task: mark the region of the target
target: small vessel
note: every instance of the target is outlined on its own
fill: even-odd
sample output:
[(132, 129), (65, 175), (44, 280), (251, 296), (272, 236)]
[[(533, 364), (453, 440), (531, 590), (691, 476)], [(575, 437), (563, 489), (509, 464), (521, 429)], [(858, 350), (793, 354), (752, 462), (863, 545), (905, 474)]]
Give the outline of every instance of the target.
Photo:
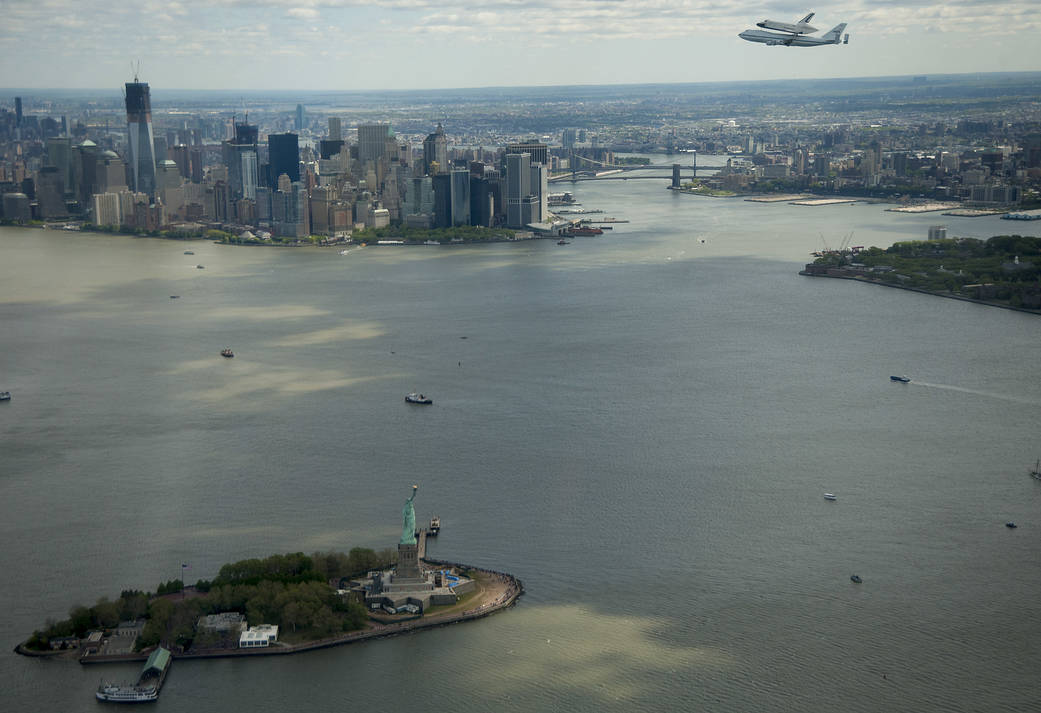
[(348, 255), (349, 251), (350, 250), (345, 249), (340, 251), (339, 250), (339, 255), (344, 256)]
[(196, 267), (198, 269), (204, 269), (204, 265), (200, 264), (197, 264)]
[(823, 498), (824, 496), (824, 499), (829, 501), (833, 501), (837, 500), (837, 496), (835, 494), (831, 493), (824, 493)]
[(178, 299), (181, 297), (178, 295), (170, 295), (170, 299)]
[(183, 254), (188, 255), (194, 255), (194, 252), (190, 250), (186, 250)]
[(561, 239), (556, 243), (559, 245), (565, 245), (570, 244), (565, 239)]
[(852, 582), (857, 583), (862, 583), (862, 579), (859, 575), (855, 574), (852, 574), (850, 578)]
[(12, 397), (11, 398), (11, 393), (8, 391), (4, 391), (0, 392), (0, 401), (10, 401)]
[(1006, 527), (1010, 529), (1014, 529), (1018, 527), (1015, 522), (1009, 521), (1011, 522), (1006, 522)]
[(220, 354), (222, 357), (231, 358), (235, 356), (233, 352), (230, 348), (226, 348), (221, 350)]
[(101, 683), (96, 692), (96, 698), (100, 701), (127, 703), (148, 702), (158, 700), (158, 689), (154, 686), (140, 686), (107, 684)]
[(439, 532), (440, 528), (440, 518), (437, 516), (433, 516), (430, 521), (430, 525), (428, 535), (431, 536), (437, 536)]
[(912, 380), (908, 377), (904, 376), (891, 375), (890, 378), (892, 381), (904, 383), (908, 383)]
[(1041, 458), (1036, 463), (1034, 467), (1030, 472), (1031, 476), (1036, 479), (1041, 480)]
[(432, 399), (421, 393), (412, 392), (405, 396), (405, 402), (415, 404), (428, 405), (432, 404)]

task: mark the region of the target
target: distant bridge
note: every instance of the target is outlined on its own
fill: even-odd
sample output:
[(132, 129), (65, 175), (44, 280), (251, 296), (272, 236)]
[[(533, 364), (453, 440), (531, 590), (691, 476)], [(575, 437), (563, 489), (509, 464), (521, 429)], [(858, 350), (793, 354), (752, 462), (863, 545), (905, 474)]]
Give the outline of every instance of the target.
[[(669, 165), (656, 165), (654, 166), (627, 166), (615, 168), (597, 173), (590, 171), (573, 171), (569, 173), (550, 177), (547, 182), (560, 182), (567, 181), (572, 182), (594, 180), (638, 180), (642, 179), (665, 180), (671, 180), (673, 167)], [(699, 167), (695, 170), (688, 167), (681, 169), (680, 180), (691, 180), (697, 177), (697, 171), (704, 172), (718, 172), (719, 167)], [(658, 175), (616, 175), (622, 173), (629, 173), (633, 171), (659, 171)]]
[[(572, 169), (569, 174), (563, 174), (548, 178), (549, 182), (596, 180), (661, 179), (665, 178), (671, 180), (674, 164), (612, 164), (578, 155), (572, 154), (570, 158)], [(693, 167), (680, 164), (681, 168), (680, 179), (695, 179), (698, 171), (719, 171), (718, 167)], [(633, 172), (636, 171), (667, 172), (667, 175), (647, 176), (619, 176), (614, 174)], [(577, 165), (580, 161), (592, 168), (579, 169)]]

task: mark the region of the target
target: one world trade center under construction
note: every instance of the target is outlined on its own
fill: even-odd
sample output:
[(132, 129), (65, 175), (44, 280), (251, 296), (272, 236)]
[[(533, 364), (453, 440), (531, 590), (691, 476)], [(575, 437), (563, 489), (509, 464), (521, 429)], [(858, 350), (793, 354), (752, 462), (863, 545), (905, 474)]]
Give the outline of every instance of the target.
[(126, 83), (126, 104), (128, 127), (128, 149), (133, 191), (138, 192), (154, 197), (156, 186), (156, 161), (151, 118), (150, 96), (148, 84), (135, 81)]

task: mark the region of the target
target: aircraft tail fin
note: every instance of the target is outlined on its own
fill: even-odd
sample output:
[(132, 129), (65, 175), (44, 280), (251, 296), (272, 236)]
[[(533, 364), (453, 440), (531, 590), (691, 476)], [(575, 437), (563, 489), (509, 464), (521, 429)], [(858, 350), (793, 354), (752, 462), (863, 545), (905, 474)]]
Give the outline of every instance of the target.
[(841, 23), (828, 32), (822, 39), (826, 40), (834, 44), (838, 44), (841, 43), (841, 37), (842, 33), (846, 27), (848, 23)]
[(812, 19), (813, 18), (815, 13), (809, 13), (808, 15), (803, 18), (800, 22), (801, 23), (809, 23)]

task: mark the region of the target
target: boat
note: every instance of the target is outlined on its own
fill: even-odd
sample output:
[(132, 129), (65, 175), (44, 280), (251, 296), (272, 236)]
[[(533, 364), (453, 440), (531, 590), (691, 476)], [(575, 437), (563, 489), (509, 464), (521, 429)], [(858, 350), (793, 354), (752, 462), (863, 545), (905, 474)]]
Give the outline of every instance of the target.
[(349, 254), (349, 250), (348, 249), (344, 249), (344, 250), (339, 251), (339, 255), (344, 256), (345, 256)]
[(908, 377), (904, 376), (891, 375), (890, 378), (892, 381), (904, 383), (908, 383), (912, 380)]
[(186, 250), (183, 254), (188, 255), (194, 255), (194, 252), (190, 250)]
[(1031, 476), (1036, 479), (1041, 480), (1041, 458), (1036, 463), (1034, 468), (1030, 472)]
[(231, 358), (235, 356), (233, 352), (230, 348), (226, 348), (221, 350), (220, 354), (222, 357)]
[(96, 697), (98, 701), (129, 703), (157, 701), (159, 695), (158, 690), (155, 686), (140, 686), (107, 684), (101, 683), (96, 692)]
[(1009, 521), (1011, 522), (1006, 522), (1006, 527), (1010, 529), (1014, 529), (1018, 527), (1015, 522)]
[(824, 497), (825, 500), (833, 501), (837, 500), (837, 496), (832, 493), (824, 493), (823, 497)]
[(431, 517), (428, 536), (437, 536), (439, 532), (440, 528), (440, 520), (438, 516)]
[(432, 399), (420, 393), (413, 392), (406, 395), (405, 400), (408, 403), (427, 405), (432, 404)]
[(589, 236), (602, 235), (603, 233), (602, 229), (586, 226), (576, 226), (569, 229), (565, 234), (569, 236)]
[(123, 703), (130, 703), (149, 702), (157, 700), (172, 659), (169, 651), (162, 647), (157, 647), (149, 656), (135, 684), (118, 684), (100, 682), (96, 694), (97, 700), (101, 701)]
[(852, 574), (850, 578), (852, 582), (857, 583), (862, 583), (862, 579), (859, 575), (855, 574)]
[(201, 264), (197, 264), (196, 267), (198, 269), (204, 269), (204, 266)]
[(181, 297), (178, 295), (170, 295), (170, 299), (178, 299)]
[(0, 401), (10, 401), (12, 397), (11, 398), (11, 393), (8, 391), (2, 391), (4, 392), (0, 392)]
[(559, 245), (565, 245), (570, 244), (565, 239), (561, 239), (556, 243)]

